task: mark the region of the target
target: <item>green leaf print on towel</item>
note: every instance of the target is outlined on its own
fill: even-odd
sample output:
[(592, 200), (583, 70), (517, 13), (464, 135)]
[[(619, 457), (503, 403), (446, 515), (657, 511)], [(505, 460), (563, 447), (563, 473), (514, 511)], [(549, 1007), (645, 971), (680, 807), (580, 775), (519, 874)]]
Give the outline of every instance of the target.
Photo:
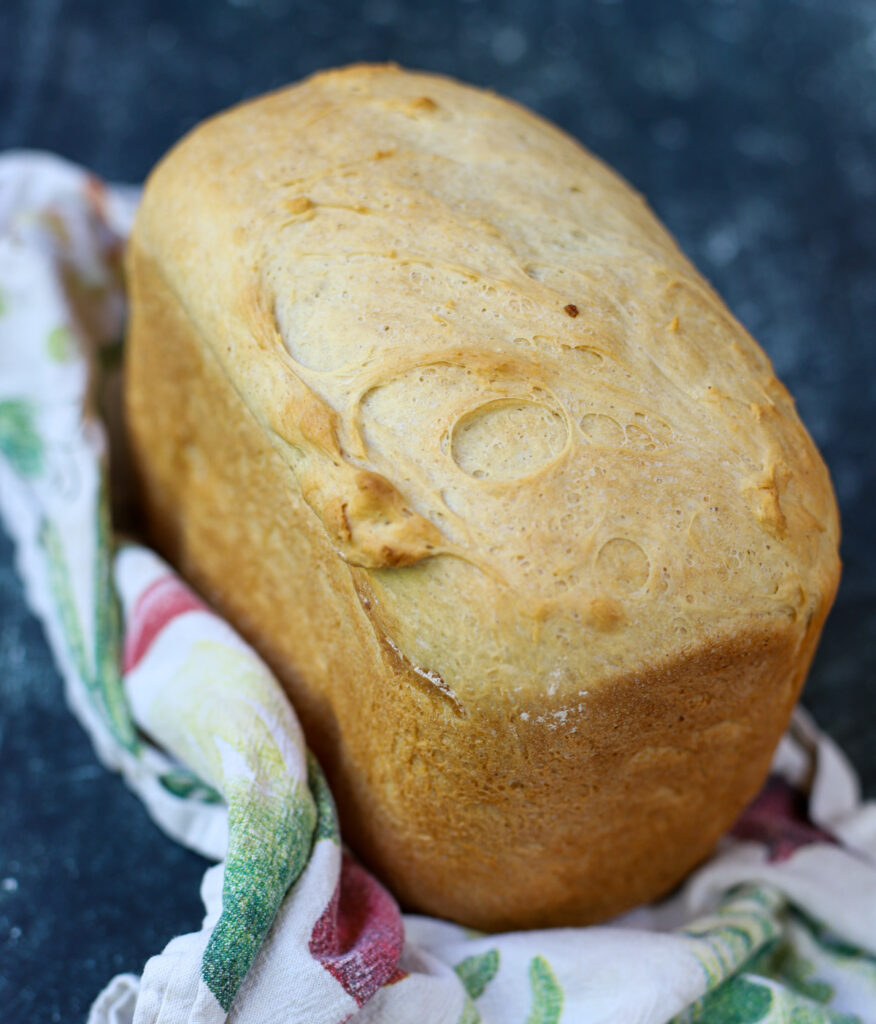
[(308, 784), (316, 808), (317, 822), (313, 840), (314, 845), (322, 839), (327, 839), (339, 846), (340, 836), (336, 810), (333, 797), (320, 765), (313, 754), (308, 750), (307, 755), (308, 777)]
[(759, 985), (743, 978), (731, 978), (706, 996), (696, 1017), (697, 1024), (754, 1024), (765, 1019), (773, 1004), (773, 994), (766, 985)]
[(138, 751), (139, 743), (124, 691), (121, 668), (122, 625), (119, 606), (112, 575), (112, 563), (114, 544), (111, 525), (107, 477), (105, 471), (102, 475), (98, 497), (94, 567), (94, 662), (95, 668), (93, 686), (99, 706), (103, 709), (113, 733), (126, 749), (133, 752)]
[(229, 844), (223, 889), (223, 910), (205, 951), (201, 966), (201, 977), (227, 1012), (240, 985), (249, 969), (287, 891), (303, 870), (316, 843), (324, 838), (339, 845), (340, 838), (334, 801), (323, 773), (315, 757), (308, 751), (307, 758), (309, 795), (299, 786), (291, 786), (285, 795), (268, 799), (260, 786), (239, 782), (241, 794), (225, 793), (229, 800)]
[(563, 992), (547, 960), (541, 956), (537, 956), (530, 962), (529, 975), (533, 1001), (532, 1008), (525, 1024), (556, 1024), (560, 1020), (563, 1004)]
[(74, 361), (78, 355), (75, 337), (68, 325), (59, 325), (49, 332), (47, 339), (47, 352), (51, 360), (57, 363), (65, 363)]
[(859, 1018), (830, 1010), (778, 984), (771, 979), (757, 977), (747, 973), (730, 979), (705, 997), (698, 1005), (698, 1009), (691, 1019), (696, 1024), (862, 1024)]
[(208, 804), (217, 804), (222, 802), (221, 794), (198, 778), (194, 773), (182, 767), (177, 767), (157, 777), (159, 781), (165, 790), (174, 796), (186, 800), (192, 800)]
[(482, 1024), (482, 1017), (472, 1001), (470, 997), (466, 997), (465, 1005), (463, 1011), (456, 1024)]
[(471, 955), (455, 966), (454, 970), (460, 978), (469, 996), (473, 999), (479, 998), (483, 993), (486, 987), (495, 976), (499, 968), (499, 951), (494, 948), (485, 953)]
[(834, 995), (834, 989), (832, 985), (817, 978), (817, 967), (814, 962), (801, 955), (786, 937), (770, 946), (760, 955), (754, 958), (748, 967), (748, 973), (765, 976), (779, 981), (805, 996), (819, 1003), (828, 1004)]
[[(90, 653), (72, 588), (69, 567), (60, 530), (53, 521), (46, 519), (41, 525), (39, 539), (46, 556), (49, 583), (59, 615), (69, 654), (93, 704), (118, 741), (129, 751), (136, 752), (139, 748), (139, 741), (129, 713), (123, 689), (120, 665), (120, 630), (119, 613), (111, 578), (108, 528), (108, 509), (102, 508), (98, 515), (95, 561), (93, 644)], [(106, 498), (103, 493), (99, 500), (102, 506)]]
[(467, 994), (463, 1012), (457, 1024), (480, 1024), (482, 1018), (473, 1001), (480, 997), (498, 972), (499, 966), (499, 951), (494, 948), (485, 953), (469, 956), (456, 965), (454, 969), (462, 982)]
[(60, 531), (53, 521), (44, 519), (40, 527), (39, 542), (46, 556), (49, 585), (59, 614), (67, 648), (77, 673), (87, 686), (91, 675), (81, 623), (71, 585), (70, 576)]
[(802, 911), (795, 909), (794, 918), (797, 925), (796, 939), (799, 945), (801, 931), (810, 941), (808, 952), (816, 962), (830, 969), (832, 973), (852, 976), (871, 991), (874, 1006), (876, 1006), (876, 957), (859, 947), (839, 938), (823, 925), (806, 915)]
[(221, 914), (210, 938), (201, 963), (201, 978), (227, 1013), (240, 985), (254, 960), (289, 886), (297, 879), (309, 859), (315, 823), (314, 804), (299, 785), (294, 792), (266, 793), (259, 780), (237, 780), (225, 793), (229, 803), (229, 843), (224, 876)]
[(694, 1018), (697, 1024), (755, 1024), (764, 1020), (771, 1009), (773, 1001), (771, 990), (764, 985), (753, 983), (742, 978), (732, 978), (707, 995), (700, 1005), (699, 1011)]
[[(825, 927), (798, 908), (790, 908), (782, 940), (753, 960), (748, 968), (748, 973), (763, 976), (783, 986), (785, 1000), (794, 1006), (795, 1020), (840, 1021), (845, 1022), (857, 1019), (828, 1009), (836, 997), (836, 983), (840, 978), (844, 987), (847, 982), (871, 1005), (876, 1006), (876, 959), (865, 951), (837, 938)], [(811, 1008), (813, 1003), (819, 1007), (816, 1011)]]
[[(309, 859), (319, 811), (309, 786), (302, 737), (289, 707), (266, 666), (249, 650), (215, 639), (195, 639), (174, 671), (165, 672), (142, 712), (147, 725), (184, 764), (223, 794), (228, 806), (228, 842), (223, 883), (222, 909), (201, 961), (201, 979), (227, 1012), (263, 941), (289, 887), (296, 881)], [(326, 838), (334, 838), (334, 806), (319, 784), (315, 786), (320, 813), (330, 819)], [(311, 779), (316, 777), (315, 763), (311, 763)]]
[(781, 930), (779, 916), (785, 909), (785, 898), (776, 891), (764, 886), (746, 886), (731, 893), (722, 905), (713, 913), (702, 917), (679, 932), (689, 938), (692, 952), (703, 971), (710, 989), (715, 987), (735, 973), (757, 953), (779, 937)]
[(692, 951), (707, 977), (710, 991), (675, 1019), (675, 1024), (860, 1024), (857, 1018), (832, 1010), (824, 1004), (832, 998), (833, 986), (816, 979), (819, 946), (812, 931), (818, 927), (810, 922), (811, 930), (800, 913), (790, 907), (782, 894), (768, 885), (742, 887), (729, 894), (724, 903), (715, 913), (703, 917), (682, 931), (694, 942)]
[(44, 461), (44, 452), (43, 443), (35, 427), (36, 418), (33, 403), (19, 399), (0, 400), (0, 454), (7, 459), (15, 472), (25, 479), (37, 477), (42, 473)]

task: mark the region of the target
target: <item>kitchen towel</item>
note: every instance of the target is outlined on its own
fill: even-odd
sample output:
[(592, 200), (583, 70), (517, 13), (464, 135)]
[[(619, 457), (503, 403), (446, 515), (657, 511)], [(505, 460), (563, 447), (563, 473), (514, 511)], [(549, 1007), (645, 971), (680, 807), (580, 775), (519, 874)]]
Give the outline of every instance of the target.
[(671, 898), (596, 927), (482, 935), (449, 923), (401, 913), (393, 898), (343, 847), (331, 794), (283, 691), (259, 656), (136, 537), (136, 506), (129, 484), (119, 412), (125, 305), (121, 254), (137, 201), (137, 189), (106, 186), (88, 172), (47, 154), (13, 153), (0, 157), (0, 514), (13, 540), (28, 601), (44, 626), (71, 704), (105, 766), (120, 772), (166, 833), (215, 862), (203, 879), (204, 920), (150, 959), (141, 974), (113, 978), (91, 1007), (90, 1024), (272, 1024), (377, 1024), (577, 1024), (635, 1024), (876, 1023), (876, 805), (862, 803), (856, 779), (842, 753), (798, 710), (779, 748), (767, 785), (713, 855)]

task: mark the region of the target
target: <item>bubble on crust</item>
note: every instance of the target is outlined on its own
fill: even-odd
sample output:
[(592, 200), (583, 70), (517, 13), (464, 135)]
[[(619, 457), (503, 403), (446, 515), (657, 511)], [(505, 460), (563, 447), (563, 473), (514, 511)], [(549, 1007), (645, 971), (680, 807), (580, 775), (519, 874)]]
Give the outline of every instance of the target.
[(575, 360), (578, 365), (590, 370), (595, 370), (601, 367), (605, 361), (605, 357), (596, 349), (590, 346), (582, 345), (573, 345), (575, 346), (564, 345), (563, 347)]
[(546, 278), (550, 276), (550, 268), (534, 263), (526, 264), (523, 269), (527, 276), (536, 281), (543, 282)]
[(507, 301), (507, 308), (513, 313), (524, 316), (535, 314), (537, 307), (535, 302), (525, 296), (514, 294)]
[(469, 476), (479, 479), (512, 480), (532, 475), (562, 452), (568, 440), (568, 430), (565, 419), (558, 411), (538, 402), (506, 399), (489, 402), (467, 413), (454, 426), (451, 439), (451, 457), (458, 467)]
[(634, 424), (627, 424), (624, 430), (627, 442), (633, 446), (645, 450), (654, 450), (657, 446), (650, 434), (640, 427)]
[(604, 632), (612, 631), (622, 624), (624, 617), (623, 609), (617, 600), (607, 595), (600, 595), (587, 602), (584, 611), (584, 621), (592, 627)]
[(323, 330), (321, 320), (325, 310), (348, 305), (350, 297), (349, 293), (327, 279), (327, 275), (311, 266), (302, 266), (295, 294), (279, 296), (275, 303), (275, 317), (286, 348), (292, 358), (304, 368), (319, 371), (330, 371), (338, 368), (350, 359), (349, 331), (335, 333)]
[(621, 445), (624, 440), (624, 432), (622, 427), (612, 418), (606, 415), (598, 413), (590, 413), (582, 416), (579, 422), (580, 427), (585, 436), (592, 442), (603, 445), (616, 447)]
[(350, 365), (360, 365), (375, 354), (393, 344), (398, 327), (398, 318), (390, 306), (382, 307), (377, 299), (362, 300), (346, 279), (336, 279), (331, 275), (328, 257), (302, 255), (299, 260), (294, 289), (278, 292), (274, 301), (275, 320), (286, 349), (293, 360), (306, 370), (329, 373)]
[(652, 451), (672, 442), (673, 434), (671, 427), (663, 421), (640, 411), (635, 411), (632, 417), (631, 422), (627, 423), (624, 430), (627, 443), (632, 447), (648, 451)]
[[(715, 549), (726, 532), (729, 526), (722, 508), (718, 505), (712, 505), (696, 511), (691, 518), (688, 527), (689, 536), (696, 546), (703, 552), (709, 552)], [(736, 565), (740, 564), (738, 557), (735, 552), (730, 552), (730, 558), (736, 557)]]
[(636, 411), (633, 415), (633, 424), (638, 426), (657, 442), (661, 444), (668, 444), (672, 442), (674, 435), (673, 430), (669, 423), (655, 416), (647, 414), (641, 411)]
[(636, 542), (623, 537), (614, 537), (605, 543), (600, 549), (596, 559), (596, 572), (602, 584), (613, 592), (632, 593), (641, 589), (647, 581), (650, 570), (650, 561), (641, 546)]

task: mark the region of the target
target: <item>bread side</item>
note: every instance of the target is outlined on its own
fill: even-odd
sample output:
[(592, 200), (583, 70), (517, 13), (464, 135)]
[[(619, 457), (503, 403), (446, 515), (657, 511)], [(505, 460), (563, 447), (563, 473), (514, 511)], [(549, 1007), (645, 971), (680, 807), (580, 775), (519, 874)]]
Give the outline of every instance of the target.
[(264, 654), (283, 680), (336, 793), (346, 838), (407, 906), (488, 930), (598, 921), (667, 890), (706, 853), (758, 786), (802, 681), (816, 631), (801, 656), (794, 632), (751, 634), (637, 676), (623, 676), (568, 705), (568, 694), (544, 692), (536, 701), (501, 691), (467, 708), (416, 672), (369, 616), (369, 597), (332, 548), (318, 519), (300, 497), (294, 477), (236, 393), (212, 351), (197, 335), (155, 265), (133, 245), (130, 262), (133, 307), (127, 395), (133, 445), (141, 468), (147, 510), (158, 545)]
[(132, 318), (128, 391), (130, 423), (153, 523), (166, 550), (268, 657), (289, 689), (338, 796), (345, 828), (353, 844), (411, 906), (487, 928), (596, 920), (666, 889), (703, 855), (756, 789), (804, 677), (837, 581), (837, 517), (826, 472), (768, 363), (629, 188), (557, 130), (506, 102), (439, 78), (361, 67), (317, 78), (208, 122), (171, 154), (149, 183), (131, 247)]

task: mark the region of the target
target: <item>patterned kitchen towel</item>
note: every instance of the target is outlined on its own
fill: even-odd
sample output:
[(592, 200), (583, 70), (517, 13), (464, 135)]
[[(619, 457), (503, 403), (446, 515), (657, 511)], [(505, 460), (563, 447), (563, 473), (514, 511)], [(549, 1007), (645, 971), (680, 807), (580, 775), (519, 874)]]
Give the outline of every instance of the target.
[(876, 1022), (876, 805), (862, 804), (855, 778), (839, 750), (799, 711), (777, 754), (771, 780), (718, 851), (671, 899), (626, 915), (606, 926), (484, 936), (445, 922), (401, 914), (390, 894), (342, 849), (332, 797), (279, 685), (257, 655), (150, 551), (112, 531), (107, 466), (110, 457), (116, 527), (125, 525), (128, 492), (118, 426), (119, 366), (126, 303), (119, 257), (137, 197), (133, 189), (108, 189), (81, 169), (46, 155), (20, 153), (0, 157), (0, 513), (13, 539), (28, 600), (41, 619), (65, 681), (67, 698), (104, 764), (121, 773), (166, 833), (217, 862), (203, 877), (204, 919), (200, 929), (174, 939), (145, 965), (142, 976), (122, 975), (112, 980), (91, 1008), (90, 1024), (219, 1024), (339, 1024), (444, 1024), (595, 1024)]

